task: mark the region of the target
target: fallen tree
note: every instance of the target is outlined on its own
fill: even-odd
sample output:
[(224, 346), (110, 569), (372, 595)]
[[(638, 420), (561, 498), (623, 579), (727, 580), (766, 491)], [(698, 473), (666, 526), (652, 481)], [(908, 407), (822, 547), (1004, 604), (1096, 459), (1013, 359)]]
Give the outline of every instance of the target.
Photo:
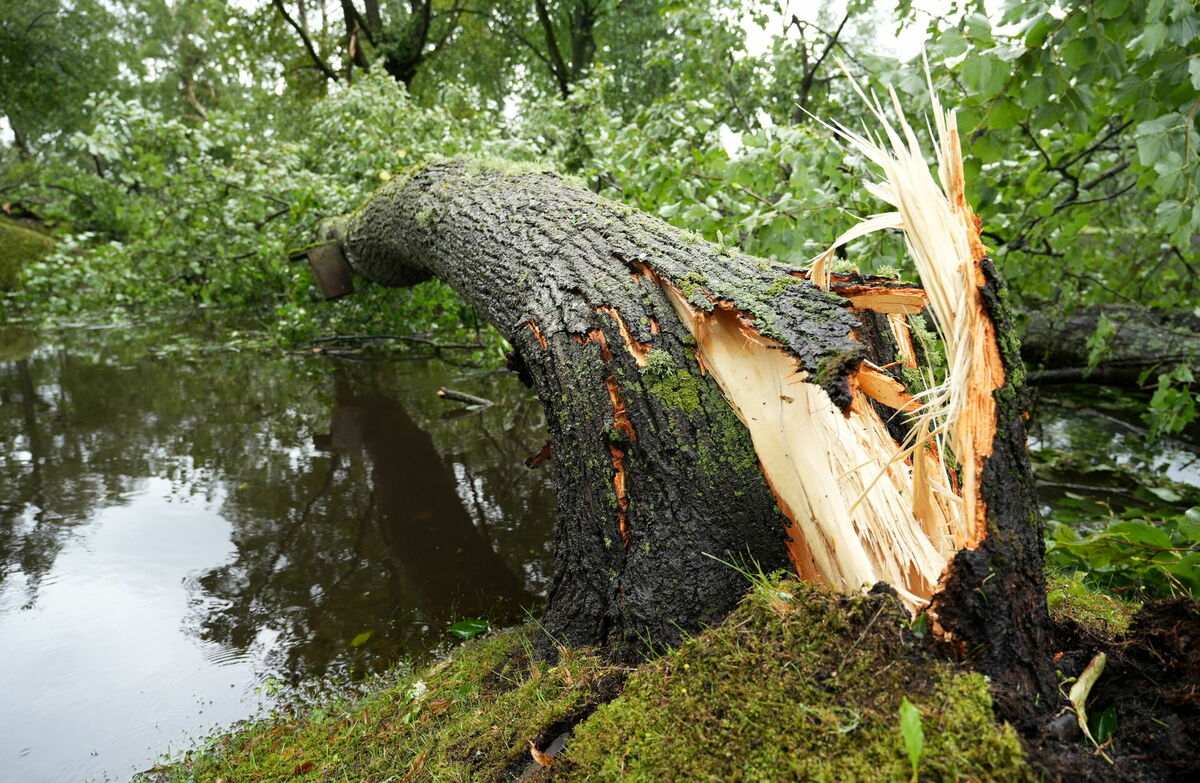
[[(934, 181), (913, 137), (892, 136), (892, 153), (847, 133), (887, 174), (872, 190), (898, 208), (849, 231), (844, 241), (879, 227), (904, 229), (926, 287), (828, 272), (824, 256), (804, 271), (717, 246), (534, 167), (474, 161), (443, 161), (415, 168), (381, 188), (358, 212), (329, 226), (356, 272), (383, 285), (407, 286), (435, 276), (453, 287), (512, 342), (516, 363), (543, 403), (552, 440), (559, 500), (556, 569), (543, 626), (562, 645), (604, 644), (615, 654), (672, 643), (728, 612), (745, 590), (745, 579), (727, 564), (753, 561), (766, 570), (790, 566), (801, 578), (850, 594), (885, 581), (915, 616), (924, 614), (940, 636), (999, 680), (1008, 696), (1030, 702), (1059, 699), (1049, 656), (1041, 529), (1027, 457), (1019, 393), (1023, 371), (1000, 281), (978, 240), (978, 224), (965, 202), (956, 130), (939, 111), (941, 187)], [(935, 377), (935, 347), (911, 336), (910, 317), (930, 309), (944, 339), (948, 374)]]
[[(1063, 318), (1052, 318), (1038, 312), (1030, 313), (1022, 335), (1022, 355), (1025, 361), (1040, 368), (1031, 374), (1030, 382), (1035, 384), (1084, 383), (1135, 387), (1154, 383), (1159, 373), (1168, 371), (1181, 363), (1200, 370), (1200, 316), (1193, 312), (1167, 312), (1128, 305), (1097, 305), (1080, 309)], [(1111, 332), (1093, 367), (1089, 360), (1093, 349), (1088, 343), (1103, 320), (1108, 323)]]

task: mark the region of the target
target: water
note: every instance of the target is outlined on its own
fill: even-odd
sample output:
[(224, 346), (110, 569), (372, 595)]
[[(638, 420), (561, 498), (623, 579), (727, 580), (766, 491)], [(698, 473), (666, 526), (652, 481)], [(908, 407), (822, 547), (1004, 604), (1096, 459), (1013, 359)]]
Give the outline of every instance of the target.
[[(203, 347), (220, 336), (196, 331), (185, 341), (151, 328), (104, 330), (77, 328), (46, 335), (0, 330), (0, 781), (123, 780), (170, 748), (183, 749), (210, 731), (254, 713), (280, 684), (365, 674), (449, 642), (445, 627), (455, 619), (483, 617), (510, 623), (539, 602), (548, 580), (554, 504), (549, 466), (531, 472), (521, 463), (546, 441), (539, 406), (515, 378), (437, 361), (356, 361), (210, 351)], [(498, 401), (491, 409), (467, 414), (433, 394), (443, 384)]]
[[(77, 328), (45, 334), (0, 329), (0, 782), (124, 780), (169, 749), (184, 750), (209, 732), (255, 713), (281, 684), (359, 676), (450, 642), (445, 627), (455, 619), (487, 617), (500, 624), (518, 619), (547, 589), (554, 504), (550, 464), (532, 472), (522, 464), (546, 442), (539, 406), (514, 377), (443, 362), (286, 357), (208, 350), (224, 333), (174, 323), (168, 327), (104, 330)], [(1200, 487), (1200, 448), (1184, 440), (1147, 445), (1136, 410), (1125, 397), (1091, 389), (1039, 398), (1031, 430), (1046, 511), (1095, 515), (1110, 506), (1153, 501), (1130, 473), (1153, 474)], [(499, 404), (474, 414), (434, 396), (441, 384), (486, 397)]]
[(1030, 447), (1044, 513), (1062, 521), (1084, 523), (1107, 518), (1128, 508), (1153, 509), (1178, 513), (1200, 500), (1200, 427), (1194, 426), (1173, 437), (1150, 441), (1148, 428), (1142, 417), (1148, 406), (1148, 395), (1094, 386), (1041, 387), (1034, 401), (1030, 426)]

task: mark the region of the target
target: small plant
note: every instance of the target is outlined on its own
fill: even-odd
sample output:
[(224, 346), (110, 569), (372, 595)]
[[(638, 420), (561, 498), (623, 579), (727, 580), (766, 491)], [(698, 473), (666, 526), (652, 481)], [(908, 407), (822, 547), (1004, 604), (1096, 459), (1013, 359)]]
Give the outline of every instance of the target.
[(1200, 507), (1194, 507), (1181, 514), (1157, 514), (1131, 510), (1094, 532), (1088, 533), (1063, 524), (1053, 524), (1048, 541), (1047, 563), (1064, 572), (1080, 571), (1088, 574), (1088, 580), (1108, 590), (1133, 591), (1148, 598), (1164, 598), (1182, 596), (1200, 597)]
[(919, 762), (924, 749), (925, 741), (919, 709), (908, 700), (906, 695), (902, 700), (899, 711), (900, 723), (900, 729), (911, 765), (912, 773), (911, 780), (915, 783), (918, 779)]
[(487, 620), (472, 619), (456, 622), (449, 626), (449, 632), (460, 640), (466, 641), (474, 638), (484, 633), (490, 628)]

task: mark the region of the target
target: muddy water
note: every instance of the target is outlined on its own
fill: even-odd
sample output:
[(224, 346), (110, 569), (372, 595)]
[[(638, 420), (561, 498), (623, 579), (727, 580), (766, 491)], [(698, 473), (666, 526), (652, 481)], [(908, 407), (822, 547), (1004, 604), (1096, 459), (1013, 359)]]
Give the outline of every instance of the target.
[[(217, 333), (164, 343), (154, 329), (77, 329), (46, 334), (0, 329), (0, 781), (122, 780), (153, 763), (157, 755), (256, 711), (282, 683), (366, 673), (449, 642), (447, 624), (466, 617), (508, 622), (539, 602), (549, 576), (553, 497), (548, 466), (532, 472), (522, 465), (546, 440), (537, 401), (513, 378), (437, 361), (375, 361), (272, 357), (205, 349)], [(433, 394), (443, 384), (498, 401), (491, 409), (467, 414)]]

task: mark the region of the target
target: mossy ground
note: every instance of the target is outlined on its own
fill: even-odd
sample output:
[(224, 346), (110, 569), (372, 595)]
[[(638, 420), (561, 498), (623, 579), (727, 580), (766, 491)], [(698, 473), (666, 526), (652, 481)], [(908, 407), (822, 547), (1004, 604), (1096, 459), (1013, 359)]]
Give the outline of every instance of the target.
[(1047, 574), (1048, 605), (1051, 615), (1058, 622), (1069, 620), (1090, 631), (1109, 637), (1123, 634), (1127, 631), (1134, 616), (1143, 605), (1136, 602), (1120, 600), (1090, 587), (1084, 582), (1084, 573), (1078, 572), (1072, 575), (1051, 573)]
[(43, 234), (25, 227), (19, 223), (0, 215), (0, 291), (10, 290), (16, 287), (20, 272), (25, 266), (44, 257), (53, 245), (54, 240)]
[[(516, 779), (678, 781), (866, 781), (909, 780), (912, 774), (899, 726), (899, 705), (905, 696), (920, 708), (926, 742), (919, 766), (921, 780), (1022, 780), (1031, 777), (1014, 731), (994, 720), (985, 679), (930, 656), (908, 630), (906, 614), (887, 594), (839, 600), (797, 582), (762, 579), (727, 621), (632, 671), (611, 666), (590, 652), (564, 652), (556, 665), (534, 662), (531, 653), (536, 628), (517, 629), (462, 647), (449, 661), (422, 672), (398, 674), (361, 697), (285, 714), (220, 735), (183, 761), (157, 768), (145, 779), (167, 781), (502, 781)], [(550, 768), (532, 763), (529, 742), (542, 750), (570, 729), (573, 734)]]
[(639, 669), (629, 679), (621, 697), (601, 708), (575, 731), (556, 778), (595, 781), (869, 781), (910, 780), (912, 772), (899, 727), (899, 707), (905, 695), (920, 708), (926, 740), (919, 767), (921, 780), (1022, 780), (1030, 777), (1015, 732), (995, 723), (985, 678), (929, 656), (909, 631), (907, 616), (893, 596), (875, 595), (839, 600), (808, 586), (792, 581), (759, 583), (739, 608), (722, 624)]

